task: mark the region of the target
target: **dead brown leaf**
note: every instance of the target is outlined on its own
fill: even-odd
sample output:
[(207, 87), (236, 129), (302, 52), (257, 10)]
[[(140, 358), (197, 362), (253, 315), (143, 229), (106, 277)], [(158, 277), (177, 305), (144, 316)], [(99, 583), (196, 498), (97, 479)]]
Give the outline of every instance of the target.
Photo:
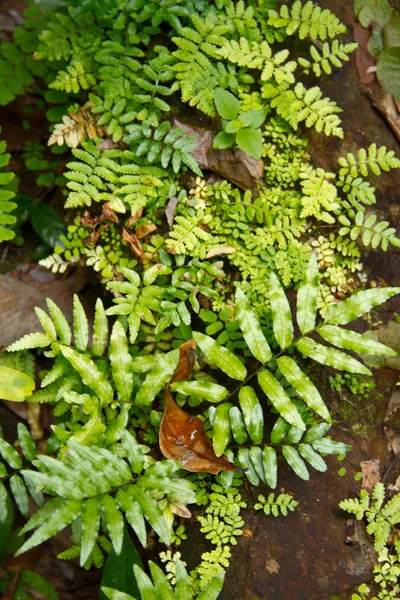
[(157, 226), (154, 224), (148, 224), (146, 225), (138, 226), (136, 230), (136, 235), (138, 239), (142, 239), (151, 233), (157, 230)]
[(366, 490), (371, 494), (376, 483), (380, 482), (381, 478), (380, 469), (380, 459), (371, 459), (373, 460), (363, 461), (360, 464), (363, 477), (362, 480), (362, 488)]
[(256, 188), (257, 182), (262, 176), (264, 168), (264, 164), (262, 160), (255, 159), (239, 149), (234, 150), (230, 148), (219, 150), (213, 148), (213, 144), (215, 132), (174, 119), (174, 127), (183, 127), (185, 135), (190, 135), (195, 137), (195, 147), (192, 154), (199, 164), (200, 168), (213, 171), (232, 182), (239, 187), (244, 190)]
[(126, 223), (126, 227), (129, 228), (140, 219), (143, 213), (143, 209), (141, 208), (142, 209), (138, 210), (135, 214), (130, 217)]
[(212, 249), (207, 253), (206, 258), (208, 259), (219, 255), (226, 254), (231, 254), (236, 252), (235, 248), (227, 246), (219, 246), (217, 247)]
[(142, 260), (144, 256), (143, 249), (141, 244), (138, 238), (135, 234), (131, 233), (124, 227), (122, 229), (122, 239), (128, 243), (130, 247), (133, 252), (138, 258)]
[(191, 375), (196, 355), (196, 342), (192, 339), (180, 345), (180, 359), (176, 369), (166, 389), (165, 396), (165, 409), (160, 428), (159, 439), (160, 448), (165, 458), (179, 461), (183, 468), (192, 472), (205, 472), (217, 474), (222, 470), (235, 471), (241, 470), (223, 456), (217, 457), (206, 434), (201, 420), (183, 411), (176, 403), (171, 394), (170, 387), (173, 382), (186, 380)]
[(104, 231), (111, 225), (109, 223), (98, 229), (91, 232), (91, 234), (86, 238), (83, 240), (83, 244), (92, 246), (96, 244)]
[(172, 228), (174, 220), (174, 218), (176, 207), (178, 203), (178, 199), (176, 196), (172, 196), (169, 200), (166, 207), (165, 212), (167, 219), (168, 224), (170, 228)]

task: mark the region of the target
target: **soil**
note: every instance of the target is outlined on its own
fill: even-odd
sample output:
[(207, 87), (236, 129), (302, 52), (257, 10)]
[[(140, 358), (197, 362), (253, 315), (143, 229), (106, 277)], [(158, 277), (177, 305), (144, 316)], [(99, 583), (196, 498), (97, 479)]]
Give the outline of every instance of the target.
[[(340, 514), (337, 503), (344, 498), (358, 495), (361, 484), (354, 479), (362, 461), (378, 459), (382, 479), (387, 483), (394, 483), (400, 472), (397, 458), (392, 450), (400, 433), (397, 420), (393, 417), (385, 424), (389, 402), (395, 389), (398, 372), (385, 367), (374, 371), (376, 387), (367, 398), (332, 391), (327, 381), (328, 371), (314, 372), (313, 377), (319, 388), (325, 390), (325, 399), (335, 418), (335, 438), (351, 444), (354, 448), (343, 463), (332, 457), (327, 457), (328, 471), (322, 474), (313, 471), (309, 483), (298, 479), (289, 468), (282, 465), (277, 489), (292, 493), (300, 503), (296, 511), (285, 518), (268, 517), (251, 509), (260, 493), (265, 495), (270, 492), (265, 485), (255, 489), (247, 485), (244, 494), (248, 507), (244, 512), (246, 531), (232, 550), (233, 558), (227, 573), (221, 600), (342, 600), (351, 598), (351, 594), (360, 583), (371, 580), (371, 570), (374, 558), (371, 544), (362, 527)], [(374, 109), (367, 95), (367, 88), (360, 84), (354, 57), (343, 69), (335, 71), (322, 85), (324, 92), (343, 108), (343, 126), (345, 133), (343, 140), (310, 136), (311, 155), (317, 165), (330, 169), (335, 158), (342, 154), (374, 142), (394, 150), (400, 155), (398, 142), (382, 116)], [(83, 572), (74, 564), (55, 560), (56, 553), (62, 551), (63, 537), (58, 535), (56, 540), (41, 547), (36, 559), (36, 570), (51, 581), (63, 600), (95, 600), (98, 596), (99, 572)], [(400, 285), (400, 254), (394, 251), (383, 253), (375, 251), (365, 256), (364, 263), (370, 279), (384, 285)], [(395, 228), (399, 224), (400, 206), (398, 201), (399, 175), (393, 172), (382, 177), (378, 193), (378, 207)], [(21, 99), (0, 111), (0, 118), (5, 136), (12, 150), (21, 151), (21, 140), (28, 134), (20, 127), (22, 108)], [(188, 526), (189, 540), (182, 545), (182, 553), (191, 567), (207, 547), (197, 525)], [(348, 41), (352, 40), (354, 18), (351, 0), (321, 0), (319, 4), (334, 11), (348, 26)], [(392, 299), (381, 311), (373, 313), (374, 323), (384, 323), (393, 318), (394, 311), (400, 313), (400, 300)], [(12, 437), (18, 419), (4, 404), (0, 404), (0, 420)], [(9, 8), (20, 12), (24, 3), (18, 0), (0, 0), (0, 15), (8, 15)], [(37, 127), (43, 127), (43, 114), (36, 114)], [(337, 474), (343, 466), (346, 470), (344, 477)], [(360, 321), (359, 330), (366, 329), (365, 322)], [(33, 295), (40, 294), (36, 287)]]

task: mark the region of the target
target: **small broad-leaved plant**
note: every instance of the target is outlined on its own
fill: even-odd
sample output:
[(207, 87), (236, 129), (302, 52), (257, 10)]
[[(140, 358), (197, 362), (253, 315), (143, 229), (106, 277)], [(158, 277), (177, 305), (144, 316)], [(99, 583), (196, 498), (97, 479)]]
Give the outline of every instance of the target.
[(216, 88), (214, 95), (214, 99), (216, 108), (222, 120), (223, 131), (217, 134), (213, 143), (214, 148), (221, 149), (227, 148), (232, 146), (236, 143), (239, 148), (251, 156), (257, 159), (261, 159), (263, 144), (263, 140), (260, 127), (264, 123), (266, 116), (266, 111), (262, 110), (253, 109), (242, 112), (239, 100), (231, 93), (221, 88)]

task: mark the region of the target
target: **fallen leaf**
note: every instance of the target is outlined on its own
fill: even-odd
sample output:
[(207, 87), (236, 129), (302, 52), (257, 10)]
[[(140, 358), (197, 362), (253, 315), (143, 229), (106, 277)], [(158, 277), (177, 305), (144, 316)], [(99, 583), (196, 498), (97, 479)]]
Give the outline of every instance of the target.
[(240, 188), (245, 190), (249, 189), (253, 190), (256, 188), (258, 180), (262, 177), (264, 166), (263, 161), (255, 159), (239, 149), (234, 150), (230, 148), (219, 150), (213, 148), (213, 144), (215, 132), (174, 119), (174, 127), (183, 127), (185, 135), (195, 136), (195, 147), (192, 154), (202, 169), (211, 170), (232, 182)]
[(138, 210), (135, 214), (130, 217), (126, 223), (126, 227), (129, 228), (140, 219), (143, 213), (143, 209), (141, 208), (142, 209)]
[(222, 470), (237, 471), (241, 470), (223, 456), (217, 457), (205, 432), (202, 421), (198, 418), (187, 413), (178, 406), (172, 397), (170, 389), (172, 382), (187, 380), (192, 371), (196, 355), (196, 342), (192, 339), (180, 345), (180, 361), (166, 388), (165, 397), (165, 409), (160, 428), (159, 441), (161, 451), (166, 458), (180, 462), (183, 468), (192, 472), (205, 472), (217, 474)]
[(167, 219), (168, 224), (170, 228), (172, 228), (174, 220), (174, 218), (176, 207), (178, 203), (178, 199), (176, 196), (172, 196), (169, 200), (166, 207), (165, 212)]
[(144, 254), (142, 246), (139, 240), (135, 234), (129, 232), (124, 226), (122, 229), (122, 239), (128, 243), (130, 247), (133, 252), (139, 259), (143, 259)]
[(172, 513), (182, 518), (190, 519), (192, 516), (192, 514), (185, 505), (181, 504), (171, 504), (169, 507)]
[(363, 461), (360, 464), (363, 477), (362, 480), (362, 488), (366, 490), (371, 494), (376, 483), (380, 482), (381, 478), (380, 469), (380, 459), (371, 459), (373, 460)]
[(206, 257), (207, 259), (223, 254), (231, 254), (236, 252), (235, 248), (227, 246), (219, 246), (217, 247), (212, 249), (207, 253)]
[(375, 73), (371, 71), (371, 67), (375, 67), (376, 62), (368, 50), (368, 42), (370, 35), (370, 30), (364, 28), (358, 23), (356, 23), (353, 28), (354, 38), (358, 45), (356, 52), (356, 64), (361, 84), (371, 84), (375, 79)]
[(145, 237), (151, 233), (157, 230), (157, 226), (154, 224), (148, 224), (146, 225), (138, 226), (136, 230), (136, 235), (138, 239), (141, 239)]
[(109, 223), (103, 226), (103, 227), (93, 231), (92, 232), (88, 237), (83, 240), (83, 243), (86, 245), (94, 246), (98, 241), (102, 234), (110, 225)]

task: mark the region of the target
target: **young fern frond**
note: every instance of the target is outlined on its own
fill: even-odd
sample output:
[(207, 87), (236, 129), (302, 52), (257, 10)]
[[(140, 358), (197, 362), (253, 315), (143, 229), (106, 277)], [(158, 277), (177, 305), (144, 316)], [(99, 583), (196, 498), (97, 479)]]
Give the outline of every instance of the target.
[(271, 515), (275, 517), (283, 516), (287, 516), (289, 511), (294, 511), (299, 503), (290, 494), (282, 493), (277, 496), (277, 498), (273, 492), (268, 495), (268, 498), (262, 495), (258, 495), (258, 502), (254, 506), (254, 510), (263, 510), (264, 514), (268, 516)]
[(174, 66), (175, 76), (174, 90), (180, 89), (183, 102), (187, 102), (192, 106), (211, 116), (215, 115), (214, 96), (214, 89), (220, 87), (224, 89), (229, 88), (233, 91), (238, 88), (239, 84), (235, 68), (228, 68), (221, 62), (213, 63), (212, 59), (218, 59), (218, 48), (227, 41), (224, 35), (228, 30), (225, 25), (216, 25), (208, 19), (203, 20), (197, 15), (193, 15), (192, 20), (194, 28), (183, 28), (181, 37), (174, 37), (173, 41), (179, 48), (172, 53), (176, 62)]
[(313, 216), (319, 220), (331, 224), (335, 223), (335, 218), (329, 213), (338, 211), (340, 205), (337, 198), (337, 188), (330, 182), (334, 180), (335, 175), (319, 168), (315, 170), (311, 169), (305, 169), (300, 173), (303, 195), (301, 200), (302, 208), (300, 216), (303, 218)]
[(340, 177), (345, 177), (349, 175), (354, 178), (361, 176), (366, 177), (371, 173), (378, 176), (383, 172), (387, 172), (396, 168), (400, 168), (400, 160), (395, 155), (394, 151), (388, 149), (384, 146), (379, 147), (374, 143), (369, 146), (367, 150), (363, 148), (359, 150), (357, 156), (349, 152), (346, 157), (339, 158), (340, 171), (339, 172)]
[(264, 81), (274, 78), (278, 84), (285, 82), (290, 84), (294, 83), (295, 79), (293, 73), (297, 66), (295, 61), (286, 62), (289, 55), (289, 50), (283, 50), (274, 55), (270, 46), (267, 41), (262, 41), (261, 43), (251, 42), (244, 38), (240, 38), (239, 42), (234, 40), (226, 42), (217, 52), (218, 55), (239, 66), (244, 66), (252, 70), (252, 68), (261, 70), (261, 80)]
[(392, 499), (385, 503), (385, 499), (386, 491), (383, 483), (377, 483), (373, 488), (372, 497), (364, 488), (360, 493), (360, 498), (348, 499), (344, 500), (339, 503), (340, 508), (354, 515), (357, 520), (361, 520), (365, 517), (368, 522), (367, 531), (373, 538), (375, 548), (377, 552), (381, 552), (389, 542), (389, 537), (392, 536), (396, 549), (400, 542), (400, 537), (396, 526), (400, 521), (400, 494), (396, 494)]
[(201, 177), (202, 173), (196, 161), (191, 154), (195, 146), (195, 137), (184, 135), (184, 127), (179, 127), (172, 129), (169, 121), (164, 121), (154, 130), (146, 124), (142, 125), (134, 124), (127, 126), (128, 135), (124, 136), (124, 141), (128, 144), (133, 153), (137, 156), (145, 156), (149, 163), (159, 162), (165, 170), (170, 164), (174, 173), (178, 173), (184, 164)]
[(269, 10), (269, 15), (268, 24), (278, 29), (284, 28), (287, 35), (291, 36), (296, 33), (301, 40), (307, 37), (324, 40), (328, 38), (334, 38), (346, 32), (346, 28), (332, 12), (327, 9), (322, 9), (319, 5), (315, 4), (310, 0), (303, 5), (300, 0), (297, 0), (289, 7), (285, 5), (281, 6), (279, 13), (274, 10)]
[(343, 62), (348, 62), (350, 59), (349, 55), (357, 49), (358, 45), (357, 43), (350, 43), (344, 44), (335, 39), (331, 45), (327, 42), (322, 45), (321, 52), (317, 47), (312, 45), (310, 48), (311, 60), (300, 57), (298, 60), (299, 63), (304, 69), (305, 74), (309, 74), (312, 71), (317, 77), (321, 77), (324, 73), (328, 75), (332, 74), (332, 66), (340, 68), (343, 64)]
[(211, 215), (206, 215), (201, 211), (197, 211), (199, 212), (191, 217), (181, 216), (176, 217), (173, 229), (170, 232), (170, 237), (166, 242), (168, 250), (171, 254), (182, 254), (191, 253), (200, 243), (200, 241), (205, 241), (209, 240), (210, 234), (200, 226), (205, 225), (212, 219)]
[(366, 215), (362, 209), (355, 214), (353, 210), (354, 222), (344, 215), (339, 216), (339, 222), (343, 225), (339, 230), (339, 235), (344, 236), (350, 236), (351, 240), (355, 241), (361, 237), (362, 242), (364, 246), (369, 246), (374, 249), (381, 247), (386, 252), (390, 244), (400, 248), (400, 240), (396, 235), (396, 230), (388, 225), (388, 221), (378, 221), (377, 214)]
[(337, 115), (341, 110), (336, 103), (328, 98), (323, 98), (321, 90), (316, 86), (307, 90), (300, 82), (294, 87), (294, 92), (297, 99), (301, 101), (302, 107), (296, 117), (299, 123), (304, 121), (307, 127), (315, 127), (317, 132), (323, 132), (327, 135), (333, 135), (342, 138), (344, 133), (340, 125), (340, 120)]
[(96, 84), (96, 78), (90, 73), (86, 73), (83, 65), (78, 61), (72, 61), (72, 63), (66, 67), (66, 71), (59, 71), (59, 72), (56, 78), (49, 86), (50, 88), (76, 94), (82, 89), (87, 90)]

